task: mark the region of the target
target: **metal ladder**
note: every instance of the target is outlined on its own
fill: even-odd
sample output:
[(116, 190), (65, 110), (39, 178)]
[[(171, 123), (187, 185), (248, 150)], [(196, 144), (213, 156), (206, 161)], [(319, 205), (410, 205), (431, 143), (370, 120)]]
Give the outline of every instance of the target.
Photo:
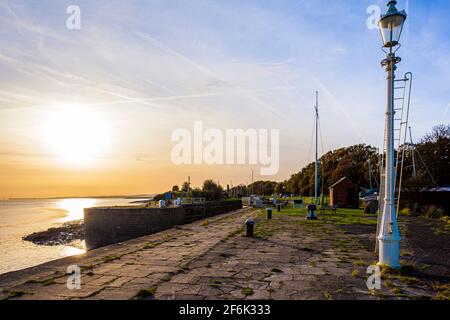
[(397, 208), (396, 212), (397, 216), (400, 209), (400, 201), (402, 184), (404, 164), (407, 146), (407, 142), (409, 125), (410, 104), (412, 87), (413, 76), (411, 72), (405, 74), (403, 79), (396, 80), (395, 84), (399, 83), (399, 86), (394, 88), (394, 90), (401, 90), (401, 98), (397, 98), (397, 101), (401, 101), (401, 107), (398, 109), (401, 113), (400, 118), (393, 120), (399, 122), (398, 137), (395, 142), (397, 151), (395, 171), (395, 177), (394, 190), (397, 190), (396, 195)]
[[(408, 129), (410, 108), (413, 74), (409, 72), (404, 75), (404, 78), (394, 80), (394, 109), (395, 113), (394, 118), (394, 149), (398, 151), (395, 156), (395, 169), (394, 190), (396, 195), (395, 200), (397, 204), (397, 208), (396, 213), (398, 217), (398, 210), (399, 212), (404, 160), (405, 160), (406, 142), (408, 134)], [(381, 217), (384, 208), (385, 188), (385, 163), (386, 147), (387, 143), (386, 138), (386, 128), (385, 126), (384, 137), (383, 151), (381, 155), (380, 168), (380, 182), (379, 203), (377, 229), (376, 237), (378, 237), (380, 227)], [(376, 241), (375, 251), (378, 252), (378, 241)]]

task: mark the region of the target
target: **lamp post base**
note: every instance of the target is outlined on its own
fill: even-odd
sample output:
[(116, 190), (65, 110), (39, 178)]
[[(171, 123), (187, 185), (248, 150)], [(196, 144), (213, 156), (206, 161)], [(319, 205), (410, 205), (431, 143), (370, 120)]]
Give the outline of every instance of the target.
[(398, 269), (401, 267), (400, 262), (400, 240), (382, 239), (378, 239), (379, 243), (379, 265), (384, 265), (388, 266), (393, 269)]
[(306, 220), (317, 220), (317, 215), (316, 210), (317, 212), (317, 206), (315, 205), (309, 205), (307, 208), (308, 213), (307, 214)]

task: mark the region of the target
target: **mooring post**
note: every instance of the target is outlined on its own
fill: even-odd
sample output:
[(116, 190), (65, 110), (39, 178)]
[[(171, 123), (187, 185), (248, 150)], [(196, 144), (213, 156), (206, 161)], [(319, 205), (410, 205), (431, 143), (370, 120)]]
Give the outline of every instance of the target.
[(254, 227), (255, 223), (254, 219), (250, 219), (252, 218), (248, 219), (247, 219), (245, 223), (246, 225), (246, 237), (254, 237)]

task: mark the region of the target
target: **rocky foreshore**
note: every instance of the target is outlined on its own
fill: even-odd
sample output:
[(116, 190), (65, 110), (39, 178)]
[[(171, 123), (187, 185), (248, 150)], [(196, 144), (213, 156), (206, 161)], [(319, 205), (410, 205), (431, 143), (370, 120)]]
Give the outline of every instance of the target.
[(76, 241), (80, 241), (84, 240), (84, 224), (83, 220), (78, 220), (76, 221), (68, 222), (59, 227), (51, 228), (45, 231), (40, 232), (36, 232), (22, 238), (23, 240), (32, 242), (38, 245), (52, 246), (63, 245), (67, 245)]

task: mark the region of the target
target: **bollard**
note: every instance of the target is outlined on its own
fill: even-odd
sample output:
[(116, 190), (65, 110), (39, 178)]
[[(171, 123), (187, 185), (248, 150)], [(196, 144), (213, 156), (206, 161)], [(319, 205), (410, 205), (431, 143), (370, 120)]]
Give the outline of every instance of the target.
[(280, 212), (281, 210), (281, 204), (278, 204), (277, 207), (277, 212)]
[(308, 205), (307, 209), (308, 211), (308, 213), (306, 219), (309, 220), (317, 220), (317, 215), (316, 210), (317, 212), (317, 206), (315, 205)]
[(253, 219), (249, 219), (245, 221), (246, 227), (246, 237), (254, 237), (254, 229), (255, 221)]
[(267, 219), (271, 220), (272, 218), (272, 208), (268, 208), (267, 211)]

